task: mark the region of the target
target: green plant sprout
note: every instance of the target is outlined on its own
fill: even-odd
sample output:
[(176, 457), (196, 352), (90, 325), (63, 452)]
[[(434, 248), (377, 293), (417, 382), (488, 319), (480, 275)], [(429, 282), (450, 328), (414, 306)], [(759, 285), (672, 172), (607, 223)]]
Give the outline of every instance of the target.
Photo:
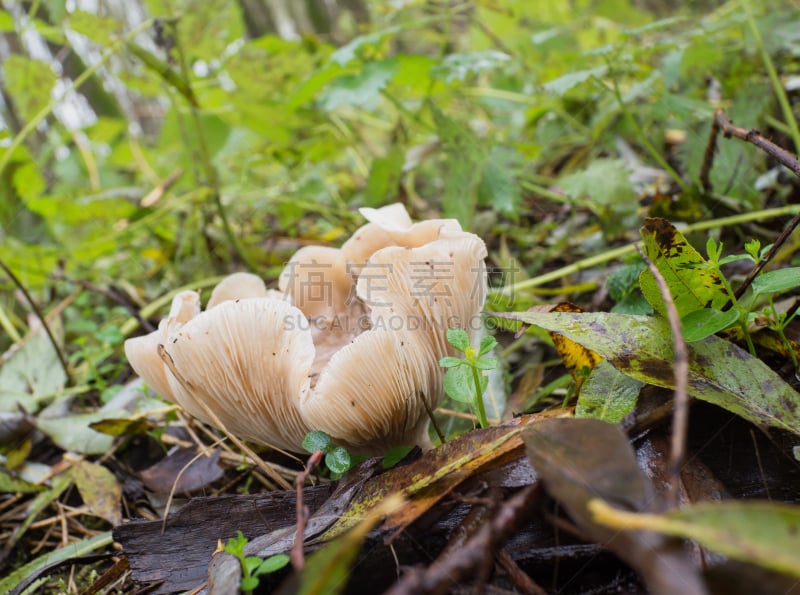
[(752, 309), (764, 295), (769, 298), (769, 306), (763, 313), (768, 321), (768, 326), (778, 334), (792, 355), (793, 364), (797, 367), (797, 358), (783, 330), (793, 318), (777, 312), (772, 302), (772, 295), (800, 286), (800, 267), (789, 267), (759, 274), (750, 284), (750, 299), (745, 303), (737, 298), (728, 280), (721, 270), (722, 266), (735, 261), (748, 260), (757, 265), (771, 247), (762, 248), (759, 241), (754, 239), (745, 244), (745, 254), (722, 256), (723, 244), (709, 238), (706, 247), (708, 259), (702, 266), (717, 274), (732, 305), (728, 311), (722, 311), (709, 308), (694, 311), (683, 317), (684, 337), (689, 342), (696, 341), (736, 325), (740, 327), (751, 355), (756, 356), (755, 346), (748, 330), (748, 325), (758, 314)]
[(483, 372), (497, 367), (497, 358), (482, 357), (488, 353), (498, 344), (492, 335), (482, 338), (478, 349), (471, 346), (468, 334), (461, 328), (448, 328), (447, 333), (447, 340), (450, 345), (466, 357), (462, 358), (447, 356), (440, 359), (439, 365), (447, 370), (444, 379), (444, 388), (449, 397), (457, 401), (469, 403), (476, 412), (481, 427), (489, 426), (482, 397), (488, 384), (488, 378)]
[(234, 556), (239, 560), (242, 570), (241, 588), (245, 595), (249, 595), (258, 587), (261, 575), (275, 572), (286, 566), (291, 558), (286, 554), (276, 554), (265, 559), (255, 556), (245, 556), (244, 549), (249, 540), (238, 530), (236, 538), (230, 538), (224, 548), (225, 552)]
[(333, 478), (337, 479), (348, 470), (349, 470), (353, 463), (351, 456), (347, 450), (343, 447), (334, 445), (331, 436), (322, 431), (313, 431), (306, 434), (302, 443), (302, 447), (308, 452), (312, 454), (317, 451), (322, 451), (325, 456), (324, 460), (327, 467), (331, 472)]

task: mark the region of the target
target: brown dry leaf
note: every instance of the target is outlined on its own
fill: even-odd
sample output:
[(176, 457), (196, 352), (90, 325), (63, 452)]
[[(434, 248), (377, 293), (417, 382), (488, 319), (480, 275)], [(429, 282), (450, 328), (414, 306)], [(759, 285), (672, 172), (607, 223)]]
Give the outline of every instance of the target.
[(140, 477), (147, 488), (154, 492), (164, 494), (169, 493), (174, 488), (176, 493), (189, 492), (202, 488), (221, 478), (224, 472), (219, 464), (220, 456), (219, 450), (215, 449), (207, 456), (197, 456), (197, 450), (188, 448), (181, 448), (140, 473)]
[(637, 464), (636, 457), (627, 437), (617, 426), (595, 419), (547, 419), (531, 426), (523, 433), (528, 457), (550, 493), (566, 510), (572, 519), (587, 536), (607, 547), (639, 573), (654, 595), (678, 593), (685, 595), (701, 595), (707, 592), (698, 570), (677, 542), (650, 531), (617, 531), (597, 524), (588, 509), (589, 501), (599, 498), (617, 508), (636, 511), (661, 511), (662, 504), (649, 481)]
[(105, 519), (114, 526), (120, 525), (122, 521), (121, 512), (122, 487), (110, 471), (101, 465), (83, 460), (78, 460), (72, 463), (70, 473), (90, 514)]

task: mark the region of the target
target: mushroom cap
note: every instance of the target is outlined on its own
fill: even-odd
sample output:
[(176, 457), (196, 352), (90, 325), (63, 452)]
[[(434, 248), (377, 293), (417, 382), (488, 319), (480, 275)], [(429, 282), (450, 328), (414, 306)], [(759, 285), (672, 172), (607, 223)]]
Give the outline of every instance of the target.
[(309, 373), (314, 357), (314, 346), (304, 313), (287, 302), (268, 298), (250, 298), (223, 302), (195, 317), (168, 337), (164, 350), (172, 365), (166, 374), (174, 398), (189, 414), (214, 425), (201, 402), (213, 411), (228, 431), (240, 437), (286, 450), (299, 451), (304, 437), (309, 430), (298, 411), (297, 403), (310, 389)]
[(259, 276), (250, 273), (240, 272), (226, 276), (220, 283), (215, 286), (207, 303), (206, 308), (208, 310), (225, 301), (244, 298), (265, 297), (269, 295), (268, 291), (263, 281)]
[[(450, 228), (443, 238), (415, 248), (390, 246), (377, 251), (366, 264), (370, 277), (363, 273), (358, 280), (357, 291), (359, 297), (370, 309), (371, 330), (365, 332), (337, 352), (322, 371), (314, 389), (302, 398), (299, 408), (308, 426), (325, 431), (338, 441), (361, 453), (370, 454), (380, 453), (393, 446), (426, 443), (428, 420), (426, 408), (435, 409), (443, 395), (443, 372), (438, 363), (440, 358), (455, 352), (446, 342), (447, 327), (462, 327), (475, 336), (480, 332), (479, 315), (486, 294), (485, 245), (477, 236)], [(378, 277), (381, 283), (373, 284), (373, 276)], [(439, 224), (438, 231), (446, 230), (445, 226)]]
[(429, 405), (438, 402), (443, 376), (438, 365), (429, 365), (434, 356), (428, 345), (414, 340), (413, 333), (383, 329), (365, 332), (335, 354), (321, 375), (314, 390), (301, 396), (300, 409), (308, 427), (324, 431), (357, 454), (381, 454), (393, 446), (410, 445), (427, 442), (428, 419), (423, 398)]
[(184, 291), (176, 295), (173, 299), (169, 315), (160, 321), (158, 329), (146, 335), (133, 338), (126, 340), (124, 346), (125, 354), (133, 369), (156, 393), (169, 400), (174, 402), (175, 398), (169, 384), (163, 362), (158, 353), (158, 346), (166, 341), (168, 333), (177, 329), (200, 313), (200, 301), (198, 292)]

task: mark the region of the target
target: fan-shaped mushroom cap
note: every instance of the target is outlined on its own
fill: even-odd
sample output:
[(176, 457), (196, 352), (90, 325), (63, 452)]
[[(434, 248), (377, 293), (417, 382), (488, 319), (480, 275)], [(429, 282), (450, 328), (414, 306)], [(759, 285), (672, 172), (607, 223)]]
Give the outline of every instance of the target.
[[(392, 246), (377, 251), (366, 264), (371, 276), (358, 279), (358, 296), (370, 309), (371, 328), (335, 354), (323, 371), (314, 389), (301, 402), (300, 408), (308, 426), (321, 429), (358, 452), (374, 454), (400, 444), (418, 444), (425, 441), (428, 419), (423, 399), (432, 410), (443, 397), (443, 372), (438, 363), (441, 357), (453, 353), (446, 341), (447, 327), (462, 327), (475, 336), (480, 329), (478, 316), (486, 293), (485, 246), (479, 237), (450, 228), (445, 237), (416, 248)], [(382, 283), (372, 284), (372, 276), (378, 277)]]
[(169, 315), (160, 321), (158, 329), (146, 335), (125, 340), (124, 348), (126, 356), (135, 372), (158, 394), (174, 402), (174, 396), (168, 382), (165, 368), (158, 353), (158, 346), (166, 341), (168, 333), (178, 329), (184, 324), (200, 313), (199, 293), (191, 291), (185, 291), (176, 295), (173, 299)]
[(335, 354), (323, 371), (314, 390), (301, 398), (300, 409), (308, 426), (324, 431), (355, 452), (365, 454), (379, 454), (394, 446), (427, 443), (428, 419), (423, 399), (430, 405), (438, 400), (441, 389), (442, 375), (428, 346), (413, 339), (413, 333), (381, 329), (365, 332)]
[(205, 309), (210, 309), (224, 301), (244, 298), (265, 297), (269, 295), (268, 291), (262, 279), (256, 275), (249, 273), (239, 272), (227, 276), (213, 289), (211, 295)]
[(300, 450), (303, 438), (309, 430), (298, 411), (297, 403), (310, 389), (309, 373), (314, 356), (314, 347), (305, 316), (298, 309), (284, 301), (264, 297), (223, 302), (194, 318), (168, 337), (164, 349), (172, 364), (166, 376), (176, 401), (193, 416), (213, 424), (201, 402), (213, 410), (229, 432), (256, 442), (294, 451)]

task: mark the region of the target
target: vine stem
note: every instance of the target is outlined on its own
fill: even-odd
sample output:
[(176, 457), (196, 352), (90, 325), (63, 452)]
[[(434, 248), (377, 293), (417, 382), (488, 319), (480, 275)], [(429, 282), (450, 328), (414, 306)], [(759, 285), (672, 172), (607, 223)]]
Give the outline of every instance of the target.
[(107, 61), (132, 39), (152, 26), (154, 19), (148, 19), (117, 40), (103, 53), (98, 61), (75, 78), (72, 84), (61, 97), (51, 99), (46, 106), (39, 111), (23, 128), (14, 138), (8, 148), (0, 157), (0, 178), (11, 160), (13, 154), (36, 129), (42, 121), (50, 115), (63, 97), (77, 90), (104, 65)]

